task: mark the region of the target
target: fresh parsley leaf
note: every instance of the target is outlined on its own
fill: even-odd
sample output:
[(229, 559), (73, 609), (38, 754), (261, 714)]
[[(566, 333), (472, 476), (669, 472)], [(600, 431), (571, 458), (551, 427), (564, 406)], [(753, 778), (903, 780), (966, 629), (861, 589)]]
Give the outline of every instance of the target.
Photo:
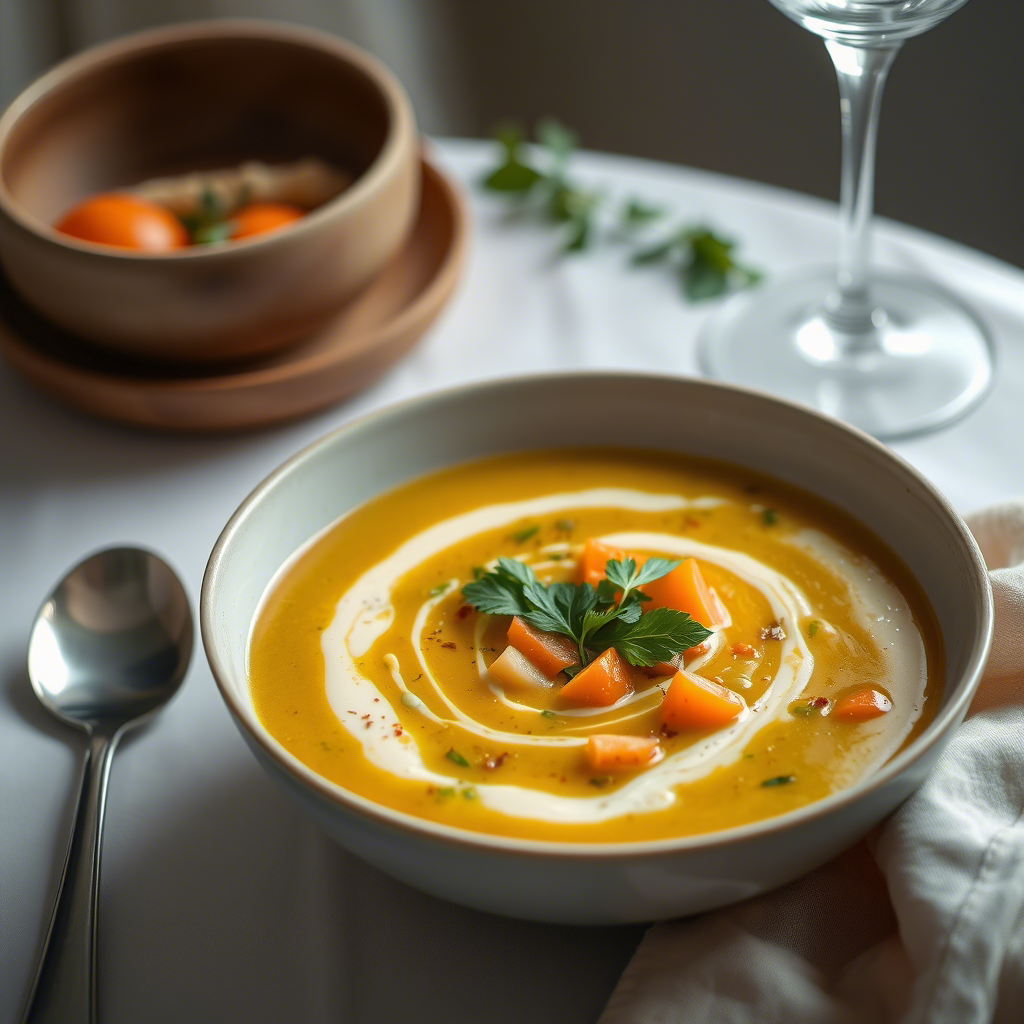
[(726, 275), (716, 267), (695, 259), (682, 268), (681, 274), (684, 292), (687, 298), (694, 303), (719, 296), (725, 293), (728, 288), (728, 280)]
[(470, 766), (468, 760), (460, 753), (453, 748), (447, 751), (446, 758), (458, 766), (467, 768)]
[[(667, 659), (707, 639), (711, 632), (683, 612), (662, 608), (643, 614), (642, 602), (647, 598), (636, 589), (641, 582), (659, 578), (680, 564), (675, 559), (651, 558), (639, 569), (633, 559), (611, 560), (605, 564), (608, 577), (596, 588), (586, 583), (576, 585), (564, 582), (542, 585), (530, 567), (519, 560), (501, 557), (495, 569), (463, 587), (462, 594), (467, 603), (488, 614), (517, 615), (539, 630), (569, 637), (579, 649), (581, 665), (588, 664), (591, 654), (614, 646), (633, 665), (648, 665)], [(622, 591), (617, 603), (614, 595)]]
[(482, 185), (492, 191), (519, 194), (527, 193), (542, 180), (543, 175), (533, 167), (517, 159), (513, 158), (496, 168), (482, 179)]
[(614, 647), (630, 664), (647, 666), (669, 659), (679, 652), (697, 645), (711, 635), (711, 631), (685, 613), (673, 609), (658, 608), (640, 616), (635, 622), (629, 623), (620, 619), (612, 621), (600, 629), (591, 638), (595, 646), (603, 649)]
[(605, 567), (605, 576), (613, 585), (627, 591), (631, 588), (636, 571), (636, 562), (631, 558), (627, 558), (621, 561), (617, 560), (608, 560)]
[(808, 636), (813, 638), (819, 630), (820, 624), (818, 620), (813, 620), (808, 626), (807, 633), (808, 631)]
[(556, 633), (572, 637), (575, 632), (569, 620), (567, 608), (564, 601), (556, 601), (556, 595), (560, 593), (554, 587), (571, 587), (571, 584), (556, 584), (547, 588), (534, 577), (532, 581), (524, 587), (523, 593), (527, 602), (532, 606), (523, 616), (530, 624), (543, 631)]
[(792, 783), (796, 781), (796, 775), (781, 775), (767, 779), (761, 782), (761, 787), (772, 787), (784, 785)]
[(503, 556), (498, 559), (497, 571), (525, 585), (536, 583), (536, 577), (532, 569), (519, 559), (509, 558)]
[(765, 508), (762, 512), (761, 516), (763, 523), (767, 526), (771, 526), (776, 524), (779, 519), (775, 510), (771, 508)]
[(567, 607), (567, 616), (570, 622), (577, 626), (581, 624), (587, 613), (596, 607), (598, 599), (596, 589), (587, 583), (576, 585), (566, 584), (562, 585), (571, 587), (572, 595)]
[(450, 585), (448, 582), (444, 582), (430, 589), (429, 594), (429, 598), (437, 597), (445, 593), (449, 589)]
[(556, 713), (550, 710), (546, 709), (540, 712), (541, 716), (550, 719), (558, 719)]
[(542, 120), (537, 124), (536, 135), (538, 142), (554, 156), (559, 162), (564, 163), (571, 154), (578, 142), (576, 134), (551, 117)]
[[(623, 592), (621, 602), (625, 602), (632, 592), (643, 585), (666, 575), (681, 564), (681, 560), (666, 559), (659, 557), (650, 557), (639, 569), (632, 557), (621, 561), (611, 560), (606, 563), (605, 571), (607, 579), (616, 587), (621, 588)], [(644, 595), (638, 595), (643, 599)]]
[(646, 265), (665, 261), (679, 246), (678, 240), (673, 237), (638, 250), (633, 254), (631, 262), (635, 265)]
[(192, 233), (192, 241), (196, 244), (213, 244), (225, 241), (231, 236), (232, 227), (229, 222), (220, 222), (198, 225)]
[(564, 251), (569, 252), (577, 252), (585, 250), (590, 244), (592, 230), (589, 217), (580, 217), (572, 221), (571, 228), (564, 245)]
[(638, 569), (633, 583), (633, 587), (638, 587), (662, 577), (670, 573), (681, 564), (682, 560), (678, 559), (670, 559), (654, 556), (647, 559), (645, 563)]
[(522, 543), (530, 539), (539, 532), (539, 526), (535, 525), (531, 525), (513, 533), (510, 538), (517, 543)]
[[(578, 140), (574, 132), (549, 117), (538, 124), (534, 134), (539, 146), (528, 151), (526, 135), (517, 127), (507, 125), (496, 134), (501, 154), (498, 164), (482, 179), (482, 186), (518, 202), (520, 211), (565, 226), (564, 252), (577, 252), (591, 247), (599, 234), (601, 218), (610, 201), (600, 193), (584, 187), (570, 176), (569, 165)], [(676, 228), (660, 241), (640, 247), (631, 255), (634, 265), (664, 263), (680, 276), (684, 294), (694, 302), (737, 288), (752, 285), (761, 279), (761, 273), (738, 263), (733, 256), (735, 243), (717, 235), (704, 225)], [(633, 195), (622, 203), (615, 217), (618, 229), (603, 232), (609, 240), (632, 241), (636, 230), (666, 214), (664, 208)]]
[(518, 576), (504, 567), (504, 563), (522, 565), (514, 560), (500, 559), (498, 567), (493, 571), (483, 573), (479, 579), (465, 585), (462, 592), (466, 602), (485, 614), (500, 615), (521, 615), (530, 610), (530, 605), (525, 600), (522, 581)]
[(624, 226), (629, 227), (639, 226), (662, 217), (665, 211), (662, 207), (651, 205), (632, 196), (623, 208), (621, 220)]
[(624, 603), (620, 603), (618, 613), (616, 617), (618, 621), (629, 623), (638, 621), (643, 613), (642, 602), (650, 600), (647, 596), (633, 591)]
[(496, 138), (503, 151), (503, 161), (482, 179), (483, 186), (493, 191), (522, 195), (531, 191), (545, 176), (522, 156), (523, 144), (525, 140), (523, 133), (516, 125), (505, 125), (496, 131)]

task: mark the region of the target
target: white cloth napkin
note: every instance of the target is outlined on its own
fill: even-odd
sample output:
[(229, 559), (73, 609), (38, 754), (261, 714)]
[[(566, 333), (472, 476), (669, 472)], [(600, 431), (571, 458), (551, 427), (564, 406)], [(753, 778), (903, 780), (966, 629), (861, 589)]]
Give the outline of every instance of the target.
[(863, 843), (825, 867), (781, 889), (733, 907), (650, 928), (613, 994), (599, 1024), (771, 1024), (974, 1024), (1020, 1024), (1024, 1019), (1024, 500), (983, 511), (968, 519), (990, 569), (995, 598), (995, 639), (991, 657), (970, 714), (922, 787)]

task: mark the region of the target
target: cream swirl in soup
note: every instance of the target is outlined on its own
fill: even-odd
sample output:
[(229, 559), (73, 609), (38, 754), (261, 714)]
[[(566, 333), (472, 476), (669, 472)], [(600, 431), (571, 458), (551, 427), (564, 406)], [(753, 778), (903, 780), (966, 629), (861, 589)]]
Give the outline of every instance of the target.
[[(817, 799), (878, 768), (919, 728), (935, 695), (939, 667), (929, 609), (898, 561), (867, 533), (815, 499), (742, 470), (639, 453), (589, 451), (527, 454), (456, 468), (384, 495), (332, 525), (289, 560), (268, 588), (250, 640), (250, 677), (257, 710), (272, 733), (307, 764), (341, 785), (401, 811), (467, 828), (514, 835), (599, 841), (693, 833), (753, 820)], [(592, 550), (619, 552), (639, 565), (654, 556), (669, 560), (668, 581), (686, 565), (708, 588), (710, 637), (666, 662), (635, 666), (619, 655), (621, 689), (605, 696), (565, 699), (596, 671), (601, 651), (583, 649), (581, 664), (543, 674), (512, 650), (528, 670), (525, 681), (502, 670), (512, 617), (481, 612), (468, 599), (474, 580), (495, 572), (501, 557), (527, 565), (541, 588), (559, 582), (579, 588)], [(702, 703), (725, 697), (726, 721), (702, 717)], [(637, 622), (659, 602), (641, 596)], [(674, 622), (694, 617), (667, 602)], [(573, 639), (542, 634), (568, 647)]]

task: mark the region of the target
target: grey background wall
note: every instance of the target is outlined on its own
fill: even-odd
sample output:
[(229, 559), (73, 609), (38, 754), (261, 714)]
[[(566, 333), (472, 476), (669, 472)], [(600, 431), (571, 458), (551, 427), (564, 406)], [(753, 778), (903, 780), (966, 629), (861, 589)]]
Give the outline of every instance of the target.
[[(821, 42), (782, 16), (765, 0), (491, 0), (51, 0), (0, 0), (0, 89), (3, 100), (61, 54), (126, 31), (167, 21), (238, 14), (287, 19), (339, 32), (379, 54), (407, 82), (427, 132), (479, 136), (508, 114), (530, 121), (550, 113), (578, 129), (587, 146), (696, 165), (832, 198), (838, 191), (839, 122), (835, 79)], [(944, 24), (906, 45), (890, 77), (883, 106), (876, 207), (880, 213), (935, 231), (1024, 266), (1024, 198), (1020, 170), (1024, 157), (1024, 80), (1020, 50), (1024, 34), (1023, 0), (973, 0)]]

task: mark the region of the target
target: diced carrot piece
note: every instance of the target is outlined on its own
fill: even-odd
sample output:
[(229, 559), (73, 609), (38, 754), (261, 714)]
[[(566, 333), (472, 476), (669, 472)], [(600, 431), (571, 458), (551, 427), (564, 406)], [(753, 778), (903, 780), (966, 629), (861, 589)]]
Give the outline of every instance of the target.
[(675, 731), (721, 728), (738, 716), (745, 705), (740, 696), (725, 686), (699, 676), (679, 671), (672, 679), (660, 709), (662, 722), (668, 728)]
[(683, 665), (684, 654), (680, 653), (675, 655), (667, 661), (658, 662), (651, 666), (640, 666), (639, 670), (646, 675), (653, 678), (668, 676), (673, 676)]
[(580, 660), (577, 646), (568, 638), (536, 629), (517, 616), (513, 619), (507, 635), (510, 644), (521, 653), (548, 678), (552, 679), (560, 672), (571, 665), (578, 664)]
[(627, 664), (614, 648), (609, 648), (564, 685), (559, 692), (558, 700), (562, 705), (598, 707), (610, 706), (630, 693), (632, 689)]
[(714, 637), (709, 637), (700, 644), (686, 650), (682, 654), (683, 666), (689, 665), (693, 661), (709, 652), (716, 641)]
[(756, 657), (758, 653), (757, 649), (752, 645), (742, 642), (738, 642), (731, 645), (731, 653), (736, 656), (746, 659), (752, 659)]
[(577, 582), (585, 582), (595, 586), (605, 578), (605, 566), (609, 560), (622, 560), (628, 556), (626, 552), (603, 543), (593, 538), (589, 538), (585, 541), (582, 554), (577, 567)]
[(644, 737), (632, 735), (596, 734), (588, 737), (586, 752), (586, 758), (591, 769), (597, 771), (629, 770), (644, 766), (651, 761), (658, 747), (658, 739), (654, 737)]
[(510, 645), (489, 667), (489, 672), (501, 682), (505, 688), (525, 690), (550, 687), (551, 681), (518, 650)]
[(667, 607), (687, 613), (694, 619), (709, 628), (717, 623), (714, 600), (695, 559), (691, 557), (686, 559), (668, 574), (645, 585), (641, 588), (651, 599), (644, 609)]
[(831, 716), (844, 720), (854, 722), (866, 721), (880, 716), (891, 710), (893, 705), (890, 699), (882, 692), (871, 688), (867, 688), (848, 695), (837, 702), (831, 712)]

